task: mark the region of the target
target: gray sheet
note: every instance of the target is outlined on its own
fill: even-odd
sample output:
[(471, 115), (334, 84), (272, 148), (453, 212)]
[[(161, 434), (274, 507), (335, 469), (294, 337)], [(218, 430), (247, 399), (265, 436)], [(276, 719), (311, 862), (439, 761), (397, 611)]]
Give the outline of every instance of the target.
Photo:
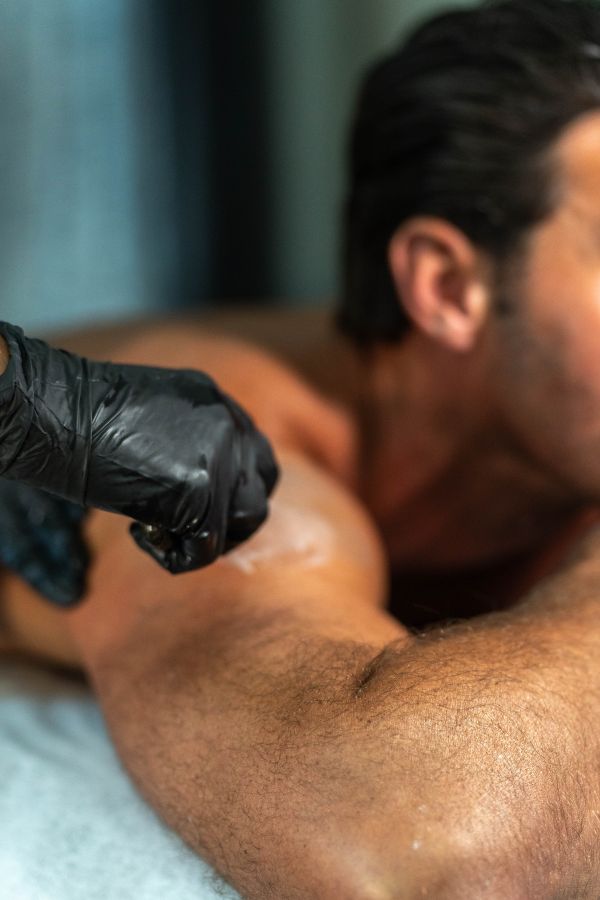
[(87, 688), (61, 675), (25, 665), (0, 661), (0, 900), (167, 900), (211, 900), (239, 897), (221, 882), (213, 871), (164, 826), (134, 790), (115, 756), (98, 707)]

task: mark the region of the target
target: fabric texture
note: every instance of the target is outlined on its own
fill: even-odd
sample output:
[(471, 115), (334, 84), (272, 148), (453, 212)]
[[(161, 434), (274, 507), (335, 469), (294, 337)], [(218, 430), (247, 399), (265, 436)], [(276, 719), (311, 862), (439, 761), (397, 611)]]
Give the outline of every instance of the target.
[(213, 870), (171, 832), (139, 796), (117, 759), (98, 707), (88, 687), (71, 677), (20, 663), (1, 661), (0, 666), (0, 890), (0, 900), (163, 900), (166, 896), (182, 900), (239, 900), (239, 895), (223, 883)]

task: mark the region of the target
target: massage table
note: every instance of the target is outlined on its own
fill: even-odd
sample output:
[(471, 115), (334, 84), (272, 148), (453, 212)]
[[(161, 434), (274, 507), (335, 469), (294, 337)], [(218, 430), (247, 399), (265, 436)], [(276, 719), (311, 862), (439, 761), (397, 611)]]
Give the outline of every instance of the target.
[(221, 881), (212, 868), (193, 853), (158, 818), (137, 793), (117, 759), (98, 706), (89, 688), (77, 677), (6, 658), (0, 664), (0, 900), (226, 900), (239, 900), (239, 895)]

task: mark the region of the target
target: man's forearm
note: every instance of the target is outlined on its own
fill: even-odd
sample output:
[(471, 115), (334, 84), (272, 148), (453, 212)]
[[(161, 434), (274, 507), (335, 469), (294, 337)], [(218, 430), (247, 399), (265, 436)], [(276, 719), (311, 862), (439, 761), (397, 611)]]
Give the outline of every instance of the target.
[(589, 540), (590, 556), (573, 561), (562, 573), (543, 584), (517, 608), (381, 648), (362, 639), (358, 626), (355, 640), (322, 636), (312, 604), (264, 614), (242, 597), (207, 629), (204, 617), (166, 607), (146, 619), (120, 647), (90, 666), (116, 743), (139, 786), (165, 819), (249, 898), (329, 898), (495, 897), (509, 898), (598, 897), (600, 868), (596, 853), (600, 804), (600, 687), (598, 601), (600, 586), (600, 538)]

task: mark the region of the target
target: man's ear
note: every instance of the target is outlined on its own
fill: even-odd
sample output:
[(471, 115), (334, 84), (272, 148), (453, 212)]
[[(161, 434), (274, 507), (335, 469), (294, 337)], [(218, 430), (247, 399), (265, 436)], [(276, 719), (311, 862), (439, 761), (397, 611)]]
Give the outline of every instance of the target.
[(398, 228), (391, 238), (388, 248), (388, 260), (399, 301), (414, 324), (431, 338), (458, 352), (467, 352), (474, 347), (485, 323), (489, 308), (489, 289), (482, 276), (480, 256), (474, 246), (461, 231), (442, 219), (431, 217), (413, 217)]

